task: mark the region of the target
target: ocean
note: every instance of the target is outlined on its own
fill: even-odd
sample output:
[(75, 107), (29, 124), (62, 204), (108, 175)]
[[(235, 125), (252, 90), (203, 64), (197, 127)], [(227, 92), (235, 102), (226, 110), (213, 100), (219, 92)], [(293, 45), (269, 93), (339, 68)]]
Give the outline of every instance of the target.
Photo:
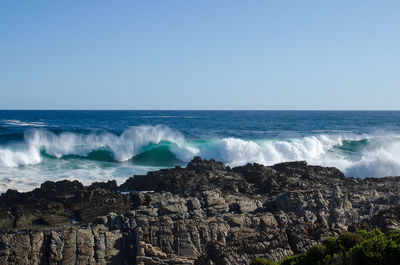
[(85, 184), (114, 179), (119, 183), (123, 183), (125, 179), (135, 174), (144, 174), (150, 170), (172, 167), (179, 165), (183, 166), (195, 156), (223, 161), (231, 166), (241, 165), (254, 162), (266, 165), (289, 161), (304, 160), (313, 165), (332, 166), (341, 169), (346, 176), (359, 178), (391, 176), (400, 175), (400, 112), (394, 111), (50, 111), (0, 110), (0, 192), (4, 192), (8, 189), (16, 189), (20, 191), (28, 191), (40, 186), (46, 180), (76, 179)]

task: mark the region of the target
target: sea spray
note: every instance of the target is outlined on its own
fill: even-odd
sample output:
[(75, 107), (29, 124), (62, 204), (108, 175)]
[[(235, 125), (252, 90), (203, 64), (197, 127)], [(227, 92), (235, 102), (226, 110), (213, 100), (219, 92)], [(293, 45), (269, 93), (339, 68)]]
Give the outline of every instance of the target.
[[(168, 166), (165, 161), (171, 161), (171, 163), (188, 162), (195, 156), (223, 161), (232, 166), (242, 165), (248, 163), (257, 163), (268, 165), (288, 161), (304, 160), (312, 164), (337, 167), (345, 172), (347, 176), (360, 177), (367, 177), (400, 174), (400, 137), (392, 134), (383, 135), (325, 134), (289, 139), (242, 139), (230, 137), (220, 139), (216, 138), (205, 140), (186, 140), (181, 133), (166, 126), (156, 125), (158, 126), (137, 126), (128, 128), (119, 135), (108, 132), (95, 132), (88, 134), (65, 132), (58, 134), (42, 129), (34, 129), (26, 131), (23, 142), (11, 143), (0, 148), (0, 167), (13, 167), (41, 163), (44, 155), (57, 159), (67, 159), (71, 157), (79, 157), (102, 161), (112, 160), (119, 162), (132, 160), (138, 163)], [(159, 164), (157, 160), (164, 160)]]
[(143, 174), (151, 170), (179, 165), (183, 166), (195, 156), (223, 161), (231, 166), (253, 163), (268, 165), (287, 161), (304, 160), (313, 165), (332, 166), (339, 168), (349, 177), (379, 177), (400, 174), (400, 112), (357, 112), (245, 111), (227, 112), (209, 111), (32, 111), (0, 111), (0, 190), (4, 191), (9, 188), (24, 190), (31, 189), (46, 180), (75, 179), (88, 184), (94, 181), (105, 181), (112, 178), (121, 181), (134, 174)]
[(116, 161), (125, 161), (131, 159), (141, 151), (141, 148), (151, 143), (157, 144), (164, 140), (178, 145), (184, 142), (184, 138), (180, 133), (172, 130), (165, 126), (158, 125), (156, 126), (142, 126), (132, 127), (124, 131), (121, 135), (117, 135), (107, 132), (102, 132), (86, 134), (80, 134), (68, 132), (64, 132), (58, 135), (50, 131), (39, 129), (28, 130), (25, 134), (23, 143), (12, 143), (8, 146), (4, 147), (0, 147), (0, 166), (13, 167), (13, 166), (35, 164), (41, 162), (40, 155), (42, 149), (46, 154), (57, 158), (61, 158), (70, 155), (86, 157), (95, 150), (105, 150), (111, 152)]

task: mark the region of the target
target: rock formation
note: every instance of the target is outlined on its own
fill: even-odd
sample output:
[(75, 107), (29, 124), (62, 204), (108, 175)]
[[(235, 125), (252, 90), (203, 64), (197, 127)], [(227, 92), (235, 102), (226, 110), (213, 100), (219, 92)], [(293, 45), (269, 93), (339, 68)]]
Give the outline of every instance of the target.
[(344, 231), (362, 228), (400, 229), (400, 178), (392, 177), (360, 180), (346, 177), (337, 169), (317, 166), (310, 166), (303, 162), (282, 163), (270, 167), (254, 164), (231, 168), (213, 160), (203, 160), (197, 157), (184, 168), (178, 167), (132, 177), (119, 187), (115, 181), (93, 184), (87, 187), (76, 181), (44, 182), (38, 189), (25, 193), (10, 190), (0, 196), (0, 264), (198, 264), (248, 264), (253, 257), (260, 256), (278, 260), (288, 255), (302, 253), (311, 246), (330, 236), (335, 236)]

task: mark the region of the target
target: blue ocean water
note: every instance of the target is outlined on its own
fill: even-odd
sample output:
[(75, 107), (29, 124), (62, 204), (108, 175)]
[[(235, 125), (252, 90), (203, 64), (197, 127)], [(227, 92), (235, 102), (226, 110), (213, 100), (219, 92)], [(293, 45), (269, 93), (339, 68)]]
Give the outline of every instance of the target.
[(25, 111), (1, 110), (0, 115), (0, 193), (10, 188), (21, 190), (31, 190), (47, 180), (77, 179), (86, 184), (96, 181), (115, 179), (120, 183), (134, 174), (143, 174), (150, 170), (186, 164), (195, 155), (223, 161), (232, 166), (255, 162), (269, 165), (284, 161), (305, 160), (312, 164), (337, 167), (350, 177), (377, 177), (393, 175), (400, 175), (400, 112), (392, 111)]

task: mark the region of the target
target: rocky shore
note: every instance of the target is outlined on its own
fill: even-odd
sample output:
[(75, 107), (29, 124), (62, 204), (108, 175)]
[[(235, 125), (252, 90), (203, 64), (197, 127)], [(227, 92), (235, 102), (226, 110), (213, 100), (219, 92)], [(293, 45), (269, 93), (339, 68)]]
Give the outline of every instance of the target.
[(77, 181), (44, 182), (38, 189), (26, 193), (10, 190), (0, 196), (0, 264), (195, 264), (199, 265), (224, 264), (247, 264), (257, 255), (277, 261), (288, 255), (305, 252), (308, 248), (328, 237), (361, 228), (400, 229), (400, 177), (360, 179), (347, 178), (336, 168), (310, 166), (303, 162), (289, 162), (268, 167), (256, 164), (230, 168), (219, 162), (204, 160), (196, 157), (185, 168), (177, 167), (132, 177), (119, 187), (115, 181), (93, 184), (86, 187)]

